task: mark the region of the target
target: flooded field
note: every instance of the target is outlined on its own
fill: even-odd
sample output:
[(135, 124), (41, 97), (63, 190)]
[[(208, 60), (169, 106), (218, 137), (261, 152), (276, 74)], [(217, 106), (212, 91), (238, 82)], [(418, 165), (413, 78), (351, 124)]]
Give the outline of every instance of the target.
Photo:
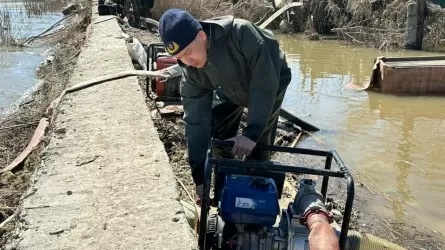
[(37, 67), (44, 58), (41, 55), (30, 52), (18, 51), (1, 51), (0, 73), (2, 77), (0, 79), (0, 116), (12, 105), (18, 103), (23, 96), (33, 88), (37, 81), (35, 75), (35, 71)]
[(38, 66), (45, 58), (44, 51), (48, 49), (44, 46), (19, 48), (19, 47), (10, 46), (11, 39), (18, 40), (25, 39), (40, 34), (51, 26), (63, 17), (60, 11), (67, 1), (2, 1), (0, 4), (0, 25), (1, 23), (0, 39), (0, 120), (10, 108), (15, 105), (34, 87), (37, 82), (35, 71)]
[[(445, 158), (443, 151), (445, 145), (445, 99), (438, 97), (401, 97), (370, 92), (359, 92), (348, 89), (344, 86), (352, 80), (359, 84), (369, 80), (374, 58), (381, 56), (404, 56), (437, 55), (433, 53), (408, 51), (398, 52), (384, 52), (372, 49), (350, 47), (338, 41), (308, 41), (296, 36), (278, 36), (292, 69), (293, 79), (284, 102), (285, 108), (322, 129), (314, 134), (327, 145), (316, 144), (314, 140), (306, 140), (299, 146), (336, 149), (348, 166), (359, 174), (370, 188), (380, 192), (376, 192), (373, 210), (377, 213), (404, 222), (412, 220), (428, 228), (445, 234), (445, 198), (445, 169), (443, 165)], [(392, 207), (384, 207), (378, 202), (384, 199), (382, 191), (396, 202)]]

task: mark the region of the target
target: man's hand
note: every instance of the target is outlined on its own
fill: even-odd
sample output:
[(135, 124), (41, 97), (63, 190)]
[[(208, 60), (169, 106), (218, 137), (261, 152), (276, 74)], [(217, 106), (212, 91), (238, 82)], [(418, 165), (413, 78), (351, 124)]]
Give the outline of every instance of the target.
[(232, 154), (235, 154), (241, 156), (249, 156), (256, 145), (256, 143), (248, 138), (242, 135), (238, 135), (238, 136), (225, 140), (228, 141), (234, 141), (234, 145), (231, 151)]
[(308, 239), (309, 239), (309, 248), (312, 250), (339, 250), (339, 241), (337, 236), (325, 216), (317, 214), (314, 214), (308, 218), (307, 222), (310, 231)]

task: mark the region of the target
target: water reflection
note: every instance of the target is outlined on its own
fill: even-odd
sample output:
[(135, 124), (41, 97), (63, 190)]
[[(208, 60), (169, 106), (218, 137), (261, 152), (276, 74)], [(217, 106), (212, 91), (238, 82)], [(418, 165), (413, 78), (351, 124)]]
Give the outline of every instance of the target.
[(62, 1), (23, 1), (0, 2), (0, 19), (4, 21), (9, 20), (8, 22), (3, 24), (4, 28), (7, 28), (7, 33), (11, 35), (15, 39), (22, 39), (39, 34), (63, 17), (62, 13), (59, 12), (68, 1), (64, 0)]
[(36, 66), (43, 60), (43, 56), (25, 52), (2, 52), (1, 55), (5, 63), (0, 63), (0, 73), (1, 77), (0, 84), (0, 107), (6, 107), (20, 99), (21, 95), (29, 89), (36, 83), (35, 74)]
[[(377, 56), (406, 56), (431, 55), (432, 53), (411, 51), (387, 52), (363, 48), (354, 48), (337, 41), (307, 41), (300, 38), (279, 36), (281, 46), (286, 52), (293, 75), (293, 79), (283, 104), (286, 108), (323, 129), (315, 134), (326, 143), (328, 148), (335, 148), (341, 155), (346, 164), (365, 177), (369, 186), (388, 195), (394, 202), (392, 209), (383, 208), (375, 201), (374, 208), (376, 213), (392, 217), (400, 221), (413, 220), (421, 221), (432, 229), (445, 233), (445, 226), (436, 219), (445, 217), (445, 200), (443, 196), (445, 189), (445, 170), (441, 165), (445, 160), (442, 150), (445, 146), (445, 135), (440, 131), (445, 131), (445, 98), (435, 97), (400, 97), (370, 92), (360, 92), (352, 91), (344, 87), (349, 81), (354, 80), (359, 83), (369, 80), (374, 60)], [(300, 146), (321, 148), (312, 140), (307, 140)], [(377, 201), (385, 198), (375, 196)]]
[[(445, 205), (443, 201), (441, 192), (445, 191), (443, 183), (433, 179), (431, 171), (434, 171), (436, 176), (444, 177), (445, 171), (439, 166), (445, 158), (440, 148), (444, 147), (444, 137), (439, 131), (445, 130), (445, 103), (442, 98), (434, 97), (399, 97), (377, 94), (369, 94), (369, 110), (374, 114), (380, 123), (386, 123), (384, 127), (390, 132), (381, 137), (380, 146), (386, 150), (380, 155), (386, 159), (386, 164), (393, 167), (393, 175), (389, 172), (388, 177), (394, 176), (394, 186), (384, 184), (385, 190), (396, 202), (394, 209), (394, 216), (398, 219), (409, 219), (399, 208), (404, 207), (410, 216), (414, 213), (418, 216), (422, 210), (430, 210), (434, 214), (440, 214), (439, 208), (443, 209)], [(433, 223), (437, 223), (433, 217), (420, 219), (429, 220)], [(391, 156), (392, 149), (390, 145), (394, 145), (395, 156)], [(443, 224), (437, 230), (443, 230)], [(385, 182), (392, 182), (389, 177)], [(382, 179), (377, 174), (376, 179)], [(432, 209), (429, 204), (435, 204)], [(375, 131), (377, 137), (379, 132)]]
[[(0, 121), (12, 104), (17, 104), (23, 96), (30, 92), (37, 82), (36, 77), (34, 72), (40, 63), (45, 58), (41, 54), (48, 48), (44, 46), (38, 48), (34, 47), (20, 48), (3, 44), (0, 47)], [(7, 25), (9, 27), (0, 28), (5, 32), (0, 32), (0, 44), (4, 41), (12, 41), (18, 39), (22, 39), (40, 34), (63, 17), (60, 11), (67, 4), (67, 0), (58, 1), (26, 0), (28, 1), (6, 1), (0, 2), (0, 20), (4, 21), (0, 23), (3, 26)]]
[(413, 149), (414, 145), (411, 140), (410, 135), (412, 134), (414, 126), (414, 122), (411, 116), (406, 117), (402, 117), (401, 126), (401, 137), (399, 142), (396, 146), (396, 151), (398, 155), (398, 160), (394, 163), (393, 167), (395, 168), (396, 174), (395, 178), (396, 182), (397, 201), (400, 201), (397, 207), (395, 207), (395, 215), (398, 220), (402, 219), (403, 214), (400, 208), (402, 207), (402, 203), (406, 204), (407, 201), (412, 201), (413, 199), (407, 179), (410, 173), (411, 168), (406, 162), (412, 162), (411, 156)]

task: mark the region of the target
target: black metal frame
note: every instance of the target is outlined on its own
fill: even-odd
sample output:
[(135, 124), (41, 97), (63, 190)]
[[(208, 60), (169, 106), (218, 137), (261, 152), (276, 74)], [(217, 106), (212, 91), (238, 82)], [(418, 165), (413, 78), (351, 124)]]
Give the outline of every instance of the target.
[[(278, 146), (262, 146), (258, 145), (256, 149), (261, 150), (301, 154), (326, 157), (325, 169), (317, 169), (306, 167), (283, 165), (267, 162), (258, 162), (244, 161), (232, 159), (220, 159), (212, 158), (213, 152), (215, 146), (224, 147), (229, 147), (233, 146), (233, 142), (217, 140), (212, 138), (209, 144), (205, 165), (204, 173), (203, 196), (201, 202), (201, 210), (199, 236), (199, 245), (201, 250), (205, 249), (206, 244), (207, 218), (207, 214), (210, 204), (210, 196), (211, 178), (212, 170), (219, 164), (229, 165), (235, 167), (263, 170), (271, 170), (275, 172), (288, 172), (300, 174), (307, 174), (324, 176), (322, 184), (321, 192), (325, 200), (327, 192), (329, 177), (345, 178), (347, 183), (347, 197), (339, 241), (340, 249), (344, 250), (345, 248), (350, 220), (355, 192), (353, 179), (348, 169), (341, 159), (337, 152), (334, 150), (327, 151), (288, 147)], [(336, 162), (339, 167), (339, 171), (331, 171), (332, 159)]]
[[(150, 56), (153, 64), (156, 60), (156, 53), (154, 53), (154, 49), (157, 48), (161, 50), (165, 51), (165, 50), (164, 46), (162, 42), (153, 42), (155, 43), (151, 43), (146, 47), (146, 51), (149, 58)], [(152, 63), (151, 65), (149, 60), (148, 62), (147, 60), (148, 69), (151, 70), (152, 70)], [(146, 59), (148, 60), (148, 58)]]
[[(153, 70), (153, 65), (155, 61), (156, 63), (156, 57), (157, 53), (155, 53), (155, 49), (160, 48), (160, 49), (164, 49), (164, 45), (160, 42), (156, 42), (154, 43), (150, 43), (147, 47), (146, 45), (145, 50), (147, 54), (147, 61), (148, 69), (149, 71)], [(145, 89), (147, 97), (151, 98), (151, 93), (154, 92), (154, 84), (156, 80), (151, 78), (147, 78), (146, 89)], [(151, 58), (151, 63), (150, 61)]]

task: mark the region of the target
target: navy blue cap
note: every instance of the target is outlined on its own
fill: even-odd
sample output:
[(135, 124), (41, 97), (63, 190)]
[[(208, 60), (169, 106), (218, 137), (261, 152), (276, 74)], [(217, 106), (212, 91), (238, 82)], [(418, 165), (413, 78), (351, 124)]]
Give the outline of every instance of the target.
[(159, 21), (159, 32), (162, 40), (167, 51), (171, 55), (175, 55), (181, 51), (191, 43), (196, 37), (198, 33), (202, 28), (201, 24), (188, 12), (180, 9), (169, 9), (162, 15)]

